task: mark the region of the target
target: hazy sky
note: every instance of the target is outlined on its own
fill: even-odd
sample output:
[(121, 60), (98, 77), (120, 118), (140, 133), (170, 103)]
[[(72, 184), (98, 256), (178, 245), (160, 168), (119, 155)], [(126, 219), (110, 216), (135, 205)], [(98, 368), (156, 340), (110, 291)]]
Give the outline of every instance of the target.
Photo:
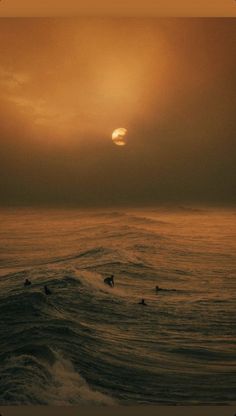
[[(2, 204), (34, 204), (121, 205), (152, 204), (161, 202), (236, 203), (236, 161), (236, 19), (79, 19), (0, 19), (0, 192)], [(122, 148), (111, 141), (113, 129), (124, 126), (128, 131), (128, 144)]]

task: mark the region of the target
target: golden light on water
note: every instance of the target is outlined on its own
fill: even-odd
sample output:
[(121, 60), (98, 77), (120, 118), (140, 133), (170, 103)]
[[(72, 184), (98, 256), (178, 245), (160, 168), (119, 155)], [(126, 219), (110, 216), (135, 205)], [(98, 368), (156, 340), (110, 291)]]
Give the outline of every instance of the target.
[(123, 128), (118, 128), (113, 131), (112, 136), (113, 143), (114, 143), (119, 146), (123, 146), (127, 144), (127, 140), (126, 137), (127, 133), (127, 129)]

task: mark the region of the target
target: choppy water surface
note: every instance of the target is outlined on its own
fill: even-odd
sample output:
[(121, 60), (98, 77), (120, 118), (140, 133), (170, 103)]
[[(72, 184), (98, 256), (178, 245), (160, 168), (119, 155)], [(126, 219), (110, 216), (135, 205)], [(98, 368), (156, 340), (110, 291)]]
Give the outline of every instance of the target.
[[(1, 335), (0, 364), (0, 404), (51, 404), (56, 405), (79, 404), (196, 404), (229, 404), (236, 401), (236, 328), (235, 322), (236, 288), (236, 210), (149, 209), (143, 210), (99, 211), (19, 209), (1, 211), (0, 292)], [(103, 279), (113, 273), (115, 277), (115, 288), (104, 285)], [(45, 284), (53, 291), (52, 295), (46, 296), (42, 290)], [(27, 277), (33, 284), (26, 288), (22, 284)], [(166, 290), (155, 293), (156, 284)], [(137, 304), (144, 297), (148, 306)]]

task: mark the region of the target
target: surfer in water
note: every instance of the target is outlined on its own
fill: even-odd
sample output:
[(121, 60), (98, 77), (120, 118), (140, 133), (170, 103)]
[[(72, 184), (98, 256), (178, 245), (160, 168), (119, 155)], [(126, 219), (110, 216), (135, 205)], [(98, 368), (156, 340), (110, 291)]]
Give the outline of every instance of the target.
[(110, 286), (110, 287), (114, 287), (114, 277), (112, 274), (111, 277), (108, 277), (104, 279), (104, 283)]
[(29, 279), (25, 279), (24, 286), (28, 286), (31, 285), (31, 281)]
[(146, 302), (145, 304), (145, 299), (142, 298), (140, 302), (138, 303), (141, 305), (147, 306)]
[(155, 288), (157, 294), (159, 291), (168, 291), (169, 289), (162, 288), (157, 285)]
[(155, 288), (157, 294), (160, 290), (161, 291), (169, 292), (176, 291), (176, 289), (169, 289), (161, 288), (157, 285)]
[(46, 295), (48, 295), (52, 294), (51, 290), (49, 289), (48, 288), (45, 284), (44, 289), (44, 291)]

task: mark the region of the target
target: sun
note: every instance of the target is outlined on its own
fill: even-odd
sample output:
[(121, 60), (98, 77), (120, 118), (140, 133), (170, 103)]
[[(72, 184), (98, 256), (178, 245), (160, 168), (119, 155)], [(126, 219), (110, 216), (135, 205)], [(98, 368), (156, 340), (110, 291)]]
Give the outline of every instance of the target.
[(119, 146), (125, 146), (127, 143), (126, 134), (127, 136), (127, 129), (125, 128), (118, 128), (113, 131), (112, 136), (113, 143), (114, 143)]

